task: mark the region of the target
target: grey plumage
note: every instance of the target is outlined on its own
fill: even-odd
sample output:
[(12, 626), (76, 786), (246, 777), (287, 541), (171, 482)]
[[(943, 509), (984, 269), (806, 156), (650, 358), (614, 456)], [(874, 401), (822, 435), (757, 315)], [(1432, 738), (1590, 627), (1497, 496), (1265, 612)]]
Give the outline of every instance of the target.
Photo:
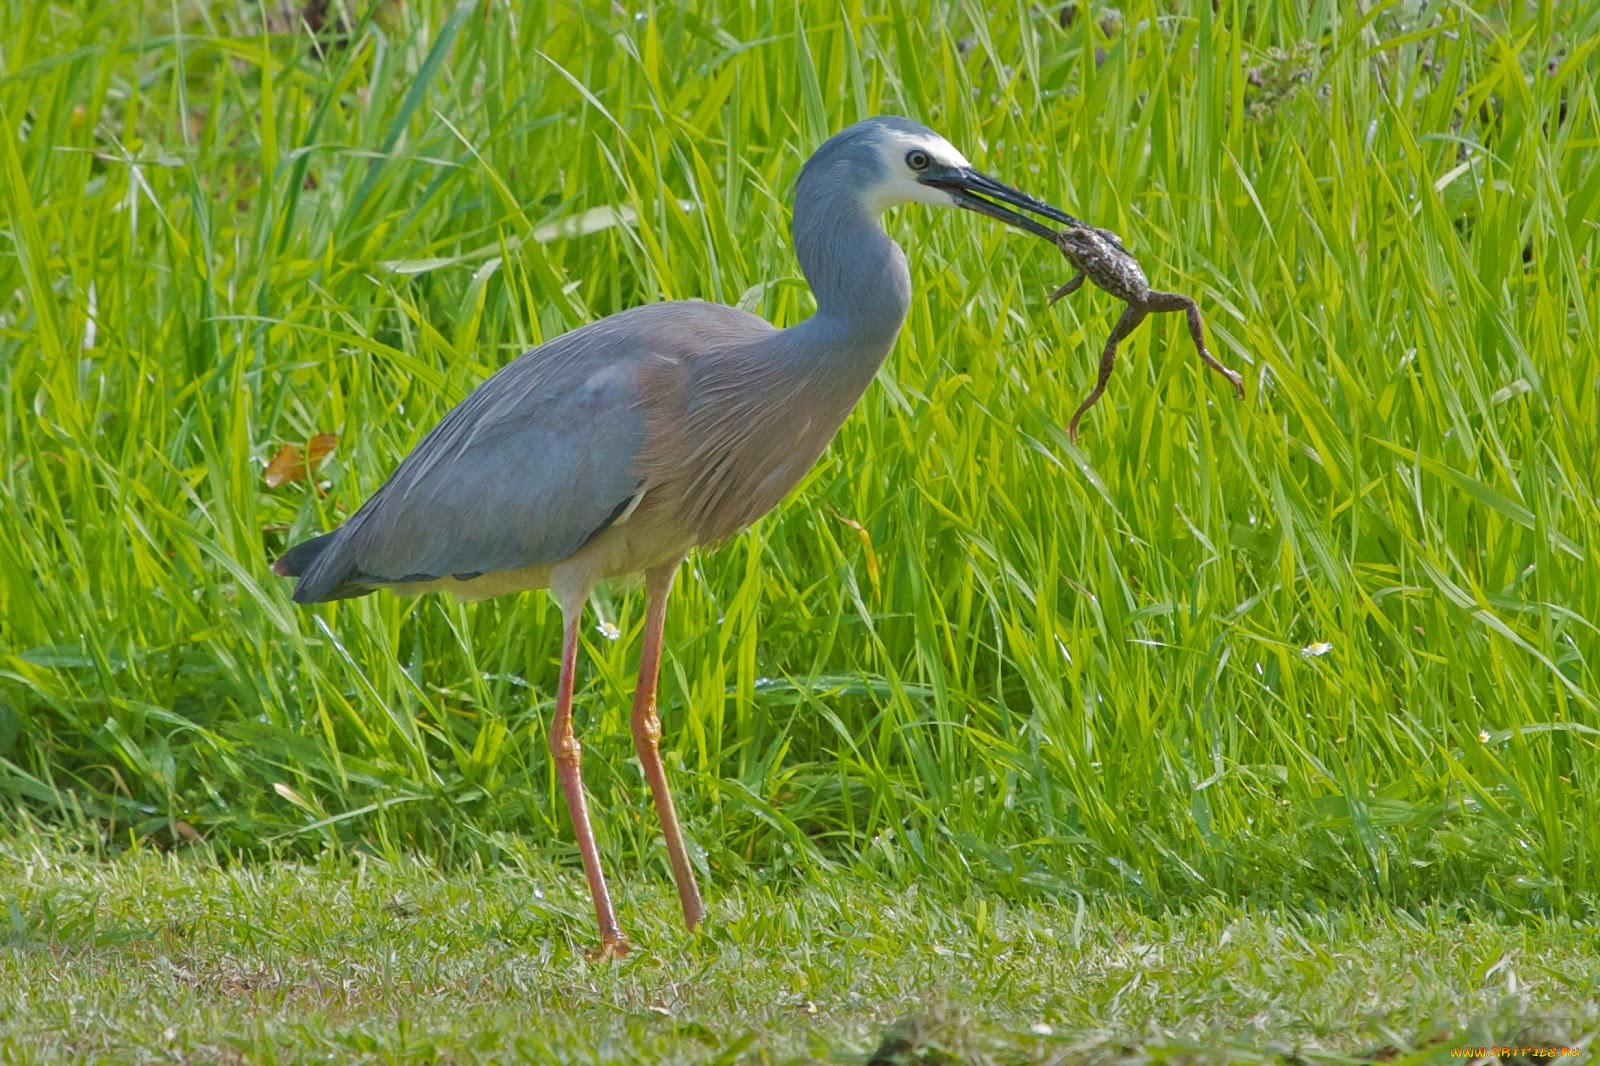
[(666, 600), (677, 565), (692, 547), (726, 540), (776, 505), (802, 478), (825, 448), (887, 357), (910, 306), (910, 277), (905, 255), (877, 223), (884, 208), (909, 201), (967, 208), (1044, 236), (1053, 232), (995, 200), (1069, 223), (1073, 218), (979, 173), (943, 138), (914, 122), (884, 116), (855, 124), (826, 141), (804, 165), (797, 183), (793, 227), (796, 254), (818, 304), (815, 315), (783, 331), (744, 311), (693, 300), (628, 309), (544, 343), (494, 374), (446, 416), (342, 527), (291, 548), (273, 567), (281, 575), (299, 577), (293, 598), (302, 603), (345, 598), (384, 588), (404, 593), (447, 590), (470, 599), (548, 586), (563, 608), (566, 629), (551, 746), (577, 833), (607, 952), (625, 950), (599, 867), (579, 776), (579, 745), (572, 731), (570, 709), (579, 614), (594, 583), (627, 573), (646, 574), (647, 619), (633, 719), (635, 743), (659, 811), (686, 920), (693, 927), (703, 910), (656, 750), (655, 683)]
[(676, 398), (648, 388), (698, 355), (744, 346), (774, 330), (765, 321), (735, 309), (699, 301), (640, 306), (562, 335), (506, 365), (444, 417), (305, 570), (294, 598), (303, 603), (378, 587), (549, 565), (573, 554), (598, 535), (645, 486), (642, 465), (647, 423), (667, 421)]
[[(905, 120), (887, 119), (850, 128), (827, 141), (801, 170), (793, 226), (798, 256), (818, 302), (816, 315), (782, 332), (756, 316), (724, 306), (687, 300), (632, 308), (551, 340), (507, 365), (451, 411), (305, 567), (293, 598), (302, 603), (358, 595), (386, 586), (416, 586), (447, 579), (460, 595), (497, 594), (536, 586), (484, 577), (548, 566), (579, 552), (641, 491), (652, 504), (643, 515), (672, 528), (685, 547), (729, 538), (773, 507), (808, 471), (881, 366), (910, 306), (910, 277), (904, 253), (880, 228), (858, 190), (882, 179), (883, 162), (871, 136), (881, 128), (917, 135), (929, 131)], [(672, 507), (654, 505), (663, 496), (676, 501)]]

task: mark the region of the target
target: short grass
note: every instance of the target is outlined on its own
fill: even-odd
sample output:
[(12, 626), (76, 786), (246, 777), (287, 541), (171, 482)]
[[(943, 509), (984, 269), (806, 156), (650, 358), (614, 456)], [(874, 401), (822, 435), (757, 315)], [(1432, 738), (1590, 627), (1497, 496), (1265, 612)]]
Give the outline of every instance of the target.
[[(545, 747), (559, 645), (556, 613), (541, 594), (473, 607), (378, 597), (301, 611), (267, 568), (276, 552), (347, 514), (441, 415), (489, 372), (546, 337), (639, 302), (692, 296), (743, 304), (787, 325), (811, 306), (787, 239), (788, 200), (800, 163), (829, 132), (868, 113), (899, 112), (935, 125), (986, 170), (1124, 235), (1159, 285), (1198, 297), (1219, 356), (1249, 379), (1242, 404), (1193, 357), (1179, 322), (1155, 320), (1137, 335), (1077, 446), (1063, 432), (1118, 308), (1095, 292), (1046, 307), (1067, 266), (1050, 246), (970, 216), (912, 205), (887, 220), (911, 258), (916, 295), (896, 352), (815, 473), (784, 506), (721, 552), (689, 561), (670, 610), (663, 682), (666, 755), (694, 850), (724, 921), (787, 901), (748, 949), (727, 928), (689, 946), (667, 938), (666, 864), (624, 720), (642, 599), (626, 589), (598, 595), (586, 633), (578, 712), (603, 853), (643, 935), (700, 961), (739, 951), (782, 974), (827, 940), (829, 898), (851, 914), (938, 884), (974, 923), (977, 903), (1060, 931), (1081, 898), (1091, 945), (1150, 935), (1222, 949), (1225, 927), (1302, 939), (1302, 965), (1245, 981), (1320, 981), (1319, 938), (1449, 927), (1423, 957), (1455, 965), (1456, 910), (1536, 923), (1480, 932), (1497, 945), (1592, 917), (1600, 884), (1600, 344), (1600, 4), (1282, 2), (1051, 7), (1032, 3), (631, 5), (431, 0), (331, 6), (319, 30), (279, 4), (0, 0), (0, 802), (46, 824), (92, 826), (109, 847), (204, 843), (225, 867), (71, 866), (48, 883), (129, 886), (110, 929), (155, 930), (133, 953), (248, 957), (160, 924), (139, 885), (224, 908), (232, 885), (263, 886), (254, 944), (307, 938), (279, 962), (345, 974), (317, 911), (342, 882), (269, 864), (323, 856), (410, 872), (418, 899), (526, 901), (532, 883), (569, 902), (575, 853)], [(861, 968), (936, 966), (940, 907), (896, 911)], [(52, 922), (42, 902), (13, 913), (25, 968), (99, 940)], [(526, 926), (426, 965), (568, 953), (534, 909)], [(267, 485), (268, 460), (325, 432), (339, 444), (313, 478)], [(316, 977), (254, 987), (243, 962), (241, 999), (316, 1002)], [(590, 996), (667, 968), (573, 975)], [(478, 918), (428, 902), (443, 947)], [(49, 1017), (78, 1009), (57, 984), (21, 993)], [(864, 1048), (879, 1021), (857, 1017), (825, 1038)], [(1081, 944), (1027, 962), (1084, 975)], [(224, 996), (216, 1030), (267, 1021)], [(424, 967), (415, 988), (441, 1014), (450, 997)], [(355, 954), (430, 950), (361, 934)], [(1424, 969), (1414, 1009), (1445, 995)], [(314, 1039), (365, 1039), (333, 1019)], [(483, 977), (484, 1010), (511, 993)], [(479, 872), (511, 862), (516, 886)]]
[(708, 930), (690, 938), (673, 919), (670, 885), (624, 890), (620, 904), (639, 948), (626, 963), (595, 967), (583, 958), (593, 922), (580, 883), (530, 847), (493, 866), (444, 873), (432, 864), (320, 856), (299, 862), (239, 865), (137, 849), (114, 857), (29, 834), (0, 850), (0, 886), (10, 917), (0, 927), (0, 1061), (199, 1062), (865, 1062), (874, 1051), (897, 1063), (1451, 1062), (1451, 1048), (1502, 1046), (1579, 1049), (1573, 1058), (1522, 1057), (1528, 1063), (1587, 1061), (1600, 1021), (1600, 958), (1593, 950), (1594, 931), (1563, 920), (1513, 923), (1450, 905), (1403, 912), (1340, 908), (1284, 913), (1214, 903), (1152, 917), (1111, 901), (998, 901), (936, 883), (906, 888), (854, 873), (819, 891), (749, 877), (715, 888)]

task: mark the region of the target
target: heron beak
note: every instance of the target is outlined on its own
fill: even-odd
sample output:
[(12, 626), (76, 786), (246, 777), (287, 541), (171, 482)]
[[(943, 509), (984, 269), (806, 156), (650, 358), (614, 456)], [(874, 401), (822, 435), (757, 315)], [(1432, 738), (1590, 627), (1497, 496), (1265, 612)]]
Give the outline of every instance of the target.
[(1054, 239), (1056, 231), (1022, 214), (1010, 210), (995, 201), (1013, 205), (1069, 227), (1082, 227), (1084, 223), (1067, 213), (971, 168), (944, 168), (924, 173), (918, 180), (923, 184), (947, 191), (958, 206), (993, 218), (1047, 239)]

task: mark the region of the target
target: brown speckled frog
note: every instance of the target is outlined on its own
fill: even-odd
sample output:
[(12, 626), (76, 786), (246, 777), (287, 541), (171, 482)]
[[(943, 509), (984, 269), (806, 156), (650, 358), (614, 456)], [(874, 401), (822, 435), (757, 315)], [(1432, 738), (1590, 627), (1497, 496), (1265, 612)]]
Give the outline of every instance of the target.
[(1205, 347), (1200, 311), (1194, 300), (1181, 294), (1152, 290), (1137, 260), (1124, 248), (1118, 235), (1108, 230), (1084, 226), (1059, 231), (1054, 239), (1068, 260), (1079, 270), (1075, 277), (1048, 296), (1051, 303), (1078, 290), (1086, 280), (1128, 304), (1114, 327), (1103, 352), (1096, 387), (1075, 411), (1068, 425), (1069, 436), (1076, 441), (1079, 419), (1102, 396), (1115, 362), (1117, 347), (1150, 313), (1185, 311), (1191, 336), (1204, 363), (1231, 381), (1239, 398), (1245, 397), (1241, 376), (1219, 363)]

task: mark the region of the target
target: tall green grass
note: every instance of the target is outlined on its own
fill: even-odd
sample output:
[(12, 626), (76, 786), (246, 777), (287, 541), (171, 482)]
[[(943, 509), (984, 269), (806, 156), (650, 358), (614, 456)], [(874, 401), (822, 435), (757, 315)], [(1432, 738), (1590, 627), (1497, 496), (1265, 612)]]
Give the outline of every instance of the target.
[[(377, 597), (301, 611), (267, 566), (277, 551), (349, 513), (438, 418), (492, 370), (539, 341), (634, 303), (691, 297), (734, 302), (790, 324), (811, 306), (787, 239), (789, 193), (802, 160), (830, 131), (867, 114), (896, 111), (933, 124), (985, 169), (1125, 236), (1158, 285), (1199, 298), (1221, 359), (1247, 372), (1244, 403), (1198, 362), (1177, 319), (1140, 331), (1078, 446), (1064, 432), (1119, 306), (1099, 293), (1045, 306), (1069, 268), (1050, 246), (972, 216), (908, 206), (886, 221), (911, 258), (916, 296), (895, 354), (816, 471), (784, 506), (720, 553), (691, 559), (670, 609), (663, 683), (667, 757), (694, 849), (715, 880), (804, 877), (839, 861), (1021, 893), (1122, 892), (1136, 899), (1483, 900), (1518, 908), (1574, 909), (1599, 887), (1600, 357), (1600, 158), (1595, 81), (1600, 4), (1152, 4), (1070, 21), (1030, 5), (590, 5), (422, 0), (377, 4), (315, 37), (272, 5), (0, 2), (0, 328), (5, 508), (0, 550), (0, 795), (43, 816), (96, 820), (110, 836), (206, 837), (226, 849), (337, 844), (493, 858), (508, 834), (571, 841), (544, 744), (557, 670), (559, 615), (541, 594), (475, 606)], [(586, 626), (579, 716), (604, 853), (622, 880), (667, 870), (625, 724), (642, 597), (613, 589)], [(327, 430), (340, 441), (313, 481), (266, 488), (266, 459)]]

